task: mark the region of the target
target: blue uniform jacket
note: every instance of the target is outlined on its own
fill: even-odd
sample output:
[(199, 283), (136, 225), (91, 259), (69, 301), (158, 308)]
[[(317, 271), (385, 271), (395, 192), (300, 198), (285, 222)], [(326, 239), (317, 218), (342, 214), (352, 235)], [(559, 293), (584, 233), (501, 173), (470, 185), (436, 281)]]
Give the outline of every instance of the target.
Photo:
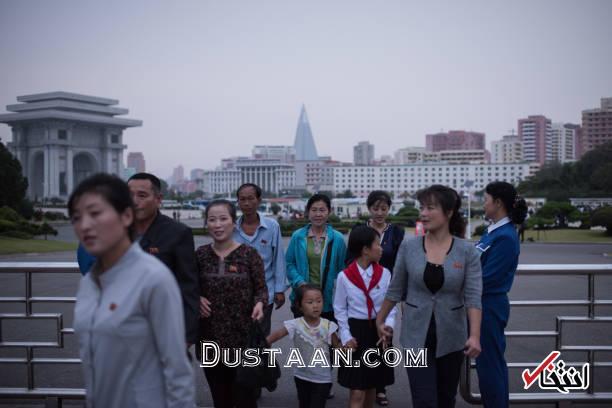
[(520, 251), (520, 245), (517, 233), (513, 223), (510, 222), (495, 229), (490, 233), (485, 233), (476, 246), (481, 253), (481, 259), (483, 283), (483, 295), (500, 294), (507, 294), (510, 290), (512, 286), (515, 273), (517, 268)]

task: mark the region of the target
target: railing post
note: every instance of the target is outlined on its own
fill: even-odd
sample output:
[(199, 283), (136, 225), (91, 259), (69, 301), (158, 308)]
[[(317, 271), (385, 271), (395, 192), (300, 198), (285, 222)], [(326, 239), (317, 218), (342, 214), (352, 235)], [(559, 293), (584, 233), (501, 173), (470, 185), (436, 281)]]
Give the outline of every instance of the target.
[(62, 399), (58, 397), (46, 397), (45, 400), (45, 408), (61, 408), (62, 406)]

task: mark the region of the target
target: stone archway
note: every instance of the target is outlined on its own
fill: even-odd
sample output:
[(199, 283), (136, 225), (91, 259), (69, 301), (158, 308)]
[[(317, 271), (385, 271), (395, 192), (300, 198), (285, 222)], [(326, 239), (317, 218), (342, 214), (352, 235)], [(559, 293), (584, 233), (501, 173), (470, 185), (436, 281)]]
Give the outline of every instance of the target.
[(88, 177), (92, 175), (96, 172), (96, 166), (95, 159), (90, 155), (86, 153), (80, 153), (75, 155), (73, 159), (73, 186), (75, 187), (83, 180)]
[(37, 200), (43, 198), (45, 195), (45, 167), (44, 152), (38, 152), (33, 155), (32, 159), (32, 163), (30, 171), (30, 178), (29, 182), (31, 186), (32, 197)]

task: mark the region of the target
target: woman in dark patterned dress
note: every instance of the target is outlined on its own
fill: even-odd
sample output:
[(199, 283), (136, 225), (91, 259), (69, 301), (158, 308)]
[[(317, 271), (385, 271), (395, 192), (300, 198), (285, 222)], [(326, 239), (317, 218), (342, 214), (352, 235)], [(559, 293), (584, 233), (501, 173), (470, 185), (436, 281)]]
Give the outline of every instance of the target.
[[(255, 249), (247, 245), (238, 243), (232, 239), (236, 215), (235, 205), (226, 200), (215, 200), (208, 205), (205, 212), (205, 221), (210, 235), (213, 239), (213, 243), (199, 247), (196, 252), (201, 284), (201, 293), (200, 312), (202, 317), (200, 335), (201, 341), (215, 341), (220, 348), (246, 348), (251, 321), (263, 319), (263, 306), (267, 304), (267, 290), (265, 282), (263, 261)], [(214, 404), (216, 408), (235, 407), (257, 407), (255, 390), (245, 389), (235, 384), (236, 368), (230, 368), (219, 362), (215, 367), (204, 367), (204, 372), (210, 387)]]

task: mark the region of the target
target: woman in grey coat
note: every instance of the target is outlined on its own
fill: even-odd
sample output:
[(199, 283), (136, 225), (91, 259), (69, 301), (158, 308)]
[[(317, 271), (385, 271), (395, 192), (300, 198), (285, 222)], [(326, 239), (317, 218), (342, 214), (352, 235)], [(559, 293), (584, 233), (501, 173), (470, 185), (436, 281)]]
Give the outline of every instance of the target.
[(392, 279), (377, 319), (379, 334), (386, 343), (392, 337), (392, 329), (384, 324), (385, 318), (395, 304), (405, 299), (400, 340), (402, 347), (410, 349), (427, 348), (427, 368), (407, 367), (414, 408), (439, 408), (454, 407), (462, 362), (465, 355), (474, 358), (480, 353), (480, 337), (482, 278), (479, 254), (474, 245), (460, 238), (464, 235), (465, 225), (460, 213), (461, 199), (453, 189), (439, 185), (434, 185), (416, 194), (420, 204), (420, 217), (427, 235), (404, 240), (399, 250)]
[(69, 212), (76, 234), (88, 252), (98, 259), (80, 282), (75, 310), (74, 327), (79, 340), (80, 355), (84, 372), (88, 407), (117, 408), (126, 407), (195, 407), (194, 396), (195, 392), (192, 368), (187, 358), (181, 297), (175, 278), (163, 263), (143, 251), (137, 243), (132, 243), (131, 232), (134, 214), (129, 190), (126, 184), (116, 176), (97, 174), (83, 181), (72, 194), (68, 204)]

